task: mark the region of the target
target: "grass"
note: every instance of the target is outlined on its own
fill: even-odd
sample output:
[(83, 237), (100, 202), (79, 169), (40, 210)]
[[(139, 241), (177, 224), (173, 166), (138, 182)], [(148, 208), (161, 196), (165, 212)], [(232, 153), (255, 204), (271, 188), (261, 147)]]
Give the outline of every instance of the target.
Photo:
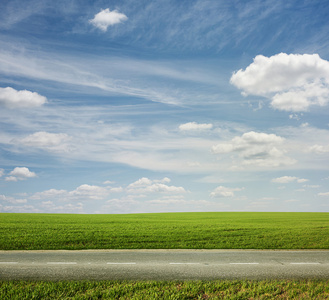
[(174, 213), (152, 214), (102, 215), (45, 214), (0, 214), (0, 250), (7, 250), (88, 249), (329, 249), (329, 213), (239, 213), (220, 212), (216, 213)]
[(21, 299), (116, 299), (205, 299), (329, 299), (329, 280), (306, 280), (302, 281), (292, 280), (252, 281), (245, 280), (241, 281), (160, 281), (61, 281), (57, 282), (43, 281), (0, 281), (0, 299)]

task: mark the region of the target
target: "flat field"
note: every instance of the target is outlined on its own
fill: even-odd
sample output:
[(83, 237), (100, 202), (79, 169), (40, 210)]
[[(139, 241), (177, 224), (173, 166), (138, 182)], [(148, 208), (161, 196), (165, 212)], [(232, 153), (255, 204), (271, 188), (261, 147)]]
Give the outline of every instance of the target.
[(329, 299), (329, 280), (312, 280), (298, 281), (294, 280), (252, 281), (244, 280), (242, 281), (173, 281), (169, 282), (149, 281), (69, 281), (52, 282), (32, 281), (0, 281), (0, 298), (4, 300), (21, 299), (130, 299), (178, 299), (243, 299)]
[(7, 250), (90, 249), (329, 249), (329, 213), (285, 213), (216, 212), (212, 213), (166, 213), (154, 214), (98, 215), (56, 214), (0, 214), (0, 250)]

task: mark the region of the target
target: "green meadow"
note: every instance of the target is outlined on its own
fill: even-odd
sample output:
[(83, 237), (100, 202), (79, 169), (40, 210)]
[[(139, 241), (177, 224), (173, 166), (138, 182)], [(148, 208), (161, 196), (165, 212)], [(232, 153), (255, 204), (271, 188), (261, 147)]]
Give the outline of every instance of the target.
[(0, 214), (0, 250), (89, 249), (329, 249), (329, 213), (268, 213), (232, 212), (213, 212), (211, 213), (161, 213), (157, 214), (95, 215), (61, 214)]
[(302, 281), (290, 280), (264, 281), (251, 281), (245, 280), (243, 281), (173, 281), (169, 282), (163, 281), (96, 281), (62, 281), (58, 282), (26, 281), (0, 281), (0, 298), (4, 300), (21, 299), (128, 299), (126, 300), (139, 299), (143, 300), (150, 299), (174, 299), (178, 300), (191, 299), (329, 299), (329, 280), (306, 280)]

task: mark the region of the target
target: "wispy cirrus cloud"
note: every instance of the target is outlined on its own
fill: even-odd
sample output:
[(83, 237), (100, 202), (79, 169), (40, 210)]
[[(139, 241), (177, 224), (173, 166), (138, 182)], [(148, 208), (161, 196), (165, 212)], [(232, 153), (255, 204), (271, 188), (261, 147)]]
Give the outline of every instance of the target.
[[(48, 89), (50, 83), (61, 86), (73, 92), (82, 92), (95, 95), (118, 95), (141, 98), (149, 101), (177, 105), (198, 103), (199, 99), (206, 99), (210, 102), (215, 100), (220, 92), (218, 81), (214, 79), (216, 74), (212, 68), (198, 65), (191, 66), (190, 62), (180, 61), (172, 62), (128, 58), (102, 55), (95, 57), (91, 55), (82, 55), (63, 54), (59, 55), (50, 49), (46, 49), (37, 51), (25, 49), (25, 45), (21, 45), (23, 51), (17, 51), (11, 42), (10, 45), (4, 46), (0, 54), (0, 73), (5, 76), (16, 77), (22, 77), (29, 81), (38, 80), (38, 85)], [(161, 84), (165, 80), (169, 85)]]

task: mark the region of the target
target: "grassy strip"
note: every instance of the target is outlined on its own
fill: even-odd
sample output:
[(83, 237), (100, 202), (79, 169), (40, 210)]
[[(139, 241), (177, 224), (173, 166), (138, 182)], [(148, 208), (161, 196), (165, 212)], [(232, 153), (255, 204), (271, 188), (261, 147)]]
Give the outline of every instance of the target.
[(106, 215), (39, 214), (0, 214), (0, 249), (5, 250), (92, 249), (329, 249), (329, 213), (226, 213), (174, 213), (152, 214)]
[(308, 280), (300, 281), (294, 280), (282, 281), (278, 280), (268, 281), (245, 281), (175, 281), (171, 282), (157, 281), (61, 281), (57, 282), (27, 281), (0, 281), (0, 298), (4, 300), (9, 299), (117, 299), (227, 299), (329, 299), (329, 280)]

